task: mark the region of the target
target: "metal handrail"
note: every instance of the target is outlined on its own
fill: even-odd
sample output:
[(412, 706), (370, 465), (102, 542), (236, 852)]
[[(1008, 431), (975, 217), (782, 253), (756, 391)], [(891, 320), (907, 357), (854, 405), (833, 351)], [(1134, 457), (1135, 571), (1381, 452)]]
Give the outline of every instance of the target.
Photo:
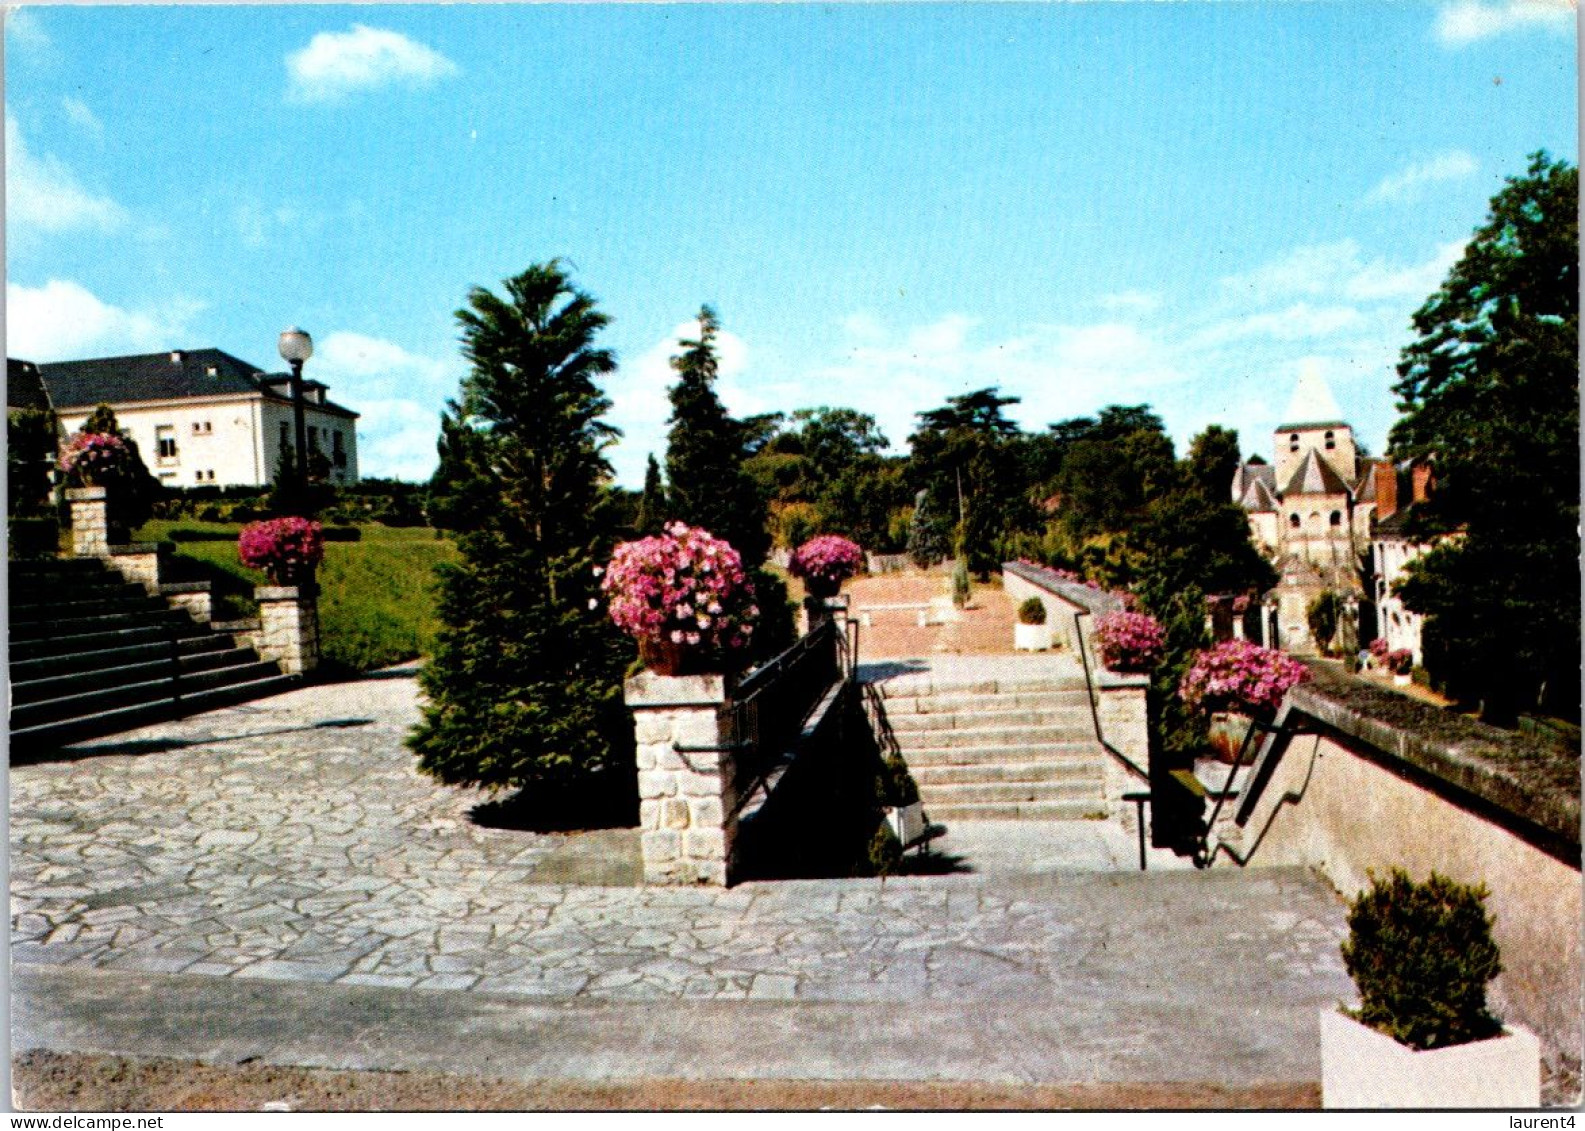
[(1120, 762), (1134, 775), (1148, 782), (1150, 778), (1148, 770), (1141, 767), (1107, 740), (1099, 717), (1098, 702), (1098, 693), (1090, 665), (1080, 618), (1091, 614), (1074, 610), (1071, 614), (1074, 622), (1075, 646), (1082, 666), (1095, 735), (1098, 742), (1105, 751)]

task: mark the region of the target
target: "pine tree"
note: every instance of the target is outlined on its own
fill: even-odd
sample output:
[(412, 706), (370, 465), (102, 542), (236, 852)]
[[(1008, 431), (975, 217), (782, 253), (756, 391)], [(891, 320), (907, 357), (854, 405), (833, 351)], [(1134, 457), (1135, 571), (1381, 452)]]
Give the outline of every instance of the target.
[(659, 465), (654, 455), (650, 453), (647, 463), (644, 485), (635, 523), (635, 532), (641, 537), (659, 535), (666, 521), (668, 503)]
[(719, 371), (715, 342), (719, 327), (715, 312), (707, 304), (699, 312), (699, 338), (681, 341), (683, 352), (670, 360), (680, 379), (670, 392), (672, 406), (666, 463), (671, 518), (705, 529), (729, 542), (740, 554), (746, 567), (753, 569), (763, 563), (769, 549), (765, 503), (743, 465), (746, 457), (744, 427), (728, 415), (713, 387)]
[(632, 726), (621, 699), (621, 680), (632, 649), (599, 608), (595, 567), (608, 557), (614, 535), (605, 486), (611, 471), (602, 453), (617, 433), (600, 419), (610, 406), (594, 380), (614, 370), (613, 356), (593, 343), (607, 319), (552, 261), (504, 281), (505, 297), (477, 287), (457, 315), (470, 371), (442, 440), (449, 460), (446, 497), (457, 526), (461, 561), (441, 571), (439, 614), (443, 627), (420, 681), (428, 700), (423, 719), (409, 740), (422, 769), (445, 783), (520, 788), (529, 796), (603, 779), (619, 785), (631, 758)]

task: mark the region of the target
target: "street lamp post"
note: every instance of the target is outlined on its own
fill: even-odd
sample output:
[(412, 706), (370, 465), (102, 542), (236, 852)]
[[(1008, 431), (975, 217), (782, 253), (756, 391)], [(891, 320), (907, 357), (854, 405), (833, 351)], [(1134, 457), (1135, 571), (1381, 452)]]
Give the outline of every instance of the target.
[(302, 370), (304, 362), (313, 355), (312, 339), (308, 333), (294, 326), (285, 330), (280, 334), (278, 346), (280, 354), (291, 366), (291, 398), (293, 407), (295, 446), (292, 468), (294, 494), (300, 505), (308, 483), (308, 472), (305, 417), (302, 384)]

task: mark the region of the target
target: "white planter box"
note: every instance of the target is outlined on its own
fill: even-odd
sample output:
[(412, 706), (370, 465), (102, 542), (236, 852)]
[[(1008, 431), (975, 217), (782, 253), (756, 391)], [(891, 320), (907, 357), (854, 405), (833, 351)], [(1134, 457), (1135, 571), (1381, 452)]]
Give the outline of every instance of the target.
[(922, 837), (928, 828), (922, 803), (917, 802), (885, 811), (885, 816), (900, 844), (906, 849)]
[(1014, 651), (1046, 651), (1052, 647), (1052, 630), (1050, 625), (1029, 625), (1018, 623), (1014, 626), (1015, 632)]
[(1538, 1039), (1522, 1027), (1508, 1026), (1503, 1036), (1469, 1044), (1417, 1052), (1331, 1008), (1320, 1012), (1323, 1109), (1504, 1109), (1540, 1107), (1540, 1048)]

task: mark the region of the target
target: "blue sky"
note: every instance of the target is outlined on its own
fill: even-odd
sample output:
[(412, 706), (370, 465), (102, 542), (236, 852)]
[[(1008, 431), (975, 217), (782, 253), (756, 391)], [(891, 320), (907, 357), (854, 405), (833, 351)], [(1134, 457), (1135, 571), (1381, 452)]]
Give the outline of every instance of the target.
[(473, 285), (493, 286), (530, 263), (561, 256), (607, 314), (621, 370), (605, 384), (625, 439), (610, 455), (622, 482), (638, 486), (647, 452), (664, 450), (668, 356), (702, 302), (714, 305), (724, 326), (722, 396), (738, 414), (828, 404), (868, 410), (901, 448), (918, 412), (985, 384), (1024, 399), (1011, 414), (1030, 429), (1114, 403), (1151, 403), (1182, 447), (1206, 423), (1236, 426), (1246, 449), (1265, 452), (1300, 372), (1320, 372), (1371, 450), (1380, 452), (1395, 414), (1391, 387), (1412, 312), (1441, 281), (1498, 188), (1539, 147), (1577, 162), (1576, 13), (1567, 3), (1455, 0), (1445, 3), (1088, 3), (1023, 5), (32, 7), (10, 12), (6, 29), (7, 353), (38, 361), (213, 346), (274, 369), (276, 333), (297, 322), (317, 340), (308, 371), (359, 412), (363, 473), (422, 478), (433, 468), (438, 413), (463, 374), (453, 315)]

